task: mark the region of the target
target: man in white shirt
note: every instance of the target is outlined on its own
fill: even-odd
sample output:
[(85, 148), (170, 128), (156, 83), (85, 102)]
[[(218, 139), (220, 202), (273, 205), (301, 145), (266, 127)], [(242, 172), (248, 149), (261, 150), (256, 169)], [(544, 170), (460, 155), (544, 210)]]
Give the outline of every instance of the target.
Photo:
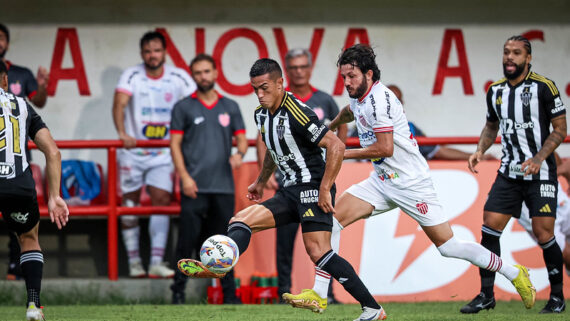
[[(120, 150), (118, 157), (120, 165), (120, 176), (123, 205), (133, 207), (138, 205), (143, 184), (146, 187), (154, 206), (170, 205), (173, 185), (173, 165), (168, 147), (147, 149), (136, 148), (136, 140), (155, 139), (169, 139), (171, 112), (173, 105), (179, 100), (195, 91), (196, 85), (185, 70), (165, 64), (166, 42), (161, 33), (148, 31), (140, 40), (141, 55), (143, 62), (124, 71), (117, 86), (114, 98), (113, 111), (114, 123), (120, 138), (123, 142), (126, 149)], [(169, 229), (169, 216), (159, 214), (150, 216), (149, 231), (151, 239), (151, 256), (148, 276), (152, 278), (172, 277), (174, 273), (163, 260)], [(130, 276), (136, 278), (146, 276), (139, 253), (139, 225), (137, 216), (121, 216), (123, 238), (128, 255)]]

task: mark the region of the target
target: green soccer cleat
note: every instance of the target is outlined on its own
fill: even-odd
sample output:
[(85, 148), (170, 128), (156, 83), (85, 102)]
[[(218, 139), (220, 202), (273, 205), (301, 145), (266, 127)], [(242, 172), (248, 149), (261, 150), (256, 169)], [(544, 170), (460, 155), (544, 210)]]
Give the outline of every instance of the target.
[(301, 308), (308, 309), (316, 313), (323, 313), (327, 306), (327, 298), (321, 298), (314, 290), (310, 289), (304, 289), (299, 295), (294, 295), (289, 293), (285, 293), (281, 296), (285, 302), (296, 308)]
[(194, 278), (223, 278), (227, 273), (214, 273), (209, 270), (199, 261), (191, 259), (180, 259), (177, 265), (179, 270), (184, 274), (189, 277)]
[(514, 266), (519, 269), (519, 273), (517, 277), (511, 281), (513, 285), (514, 285), (522, 300), (526, 308), (529, 309), (533, 307), (535, 303), (536, 295), (536, 289), (532, 284), (529, 278), (529, 274), (527, 268), (523, 266), (519, 265)]

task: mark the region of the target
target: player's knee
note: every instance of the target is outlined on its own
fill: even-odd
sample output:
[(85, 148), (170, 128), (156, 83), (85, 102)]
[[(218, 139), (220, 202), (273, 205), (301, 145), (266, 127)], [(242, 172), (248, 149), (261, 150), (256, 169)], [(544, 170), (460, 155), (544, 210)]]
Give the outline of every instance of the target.
[(305, 241), (305, 245), (306, 251), (310, 258), (313, 263), (315, 263), (324, 255), (329, 251), (331, 250), (330, 244), (323, 244), (316, 242), (309, 242)]
[(534, 227), (533, 229), (533, 233), (537, 240), (539, 244), (543, 244), (551, 240), (554, 236), (553, 231), (548, 229)]
[(161, 193), (158, 195), (153, 196), (152, 200), (151, 201), (154, 206), (166, 206), (170, 205), (171, 201), (171, 194), (164, 192), (166, 193)]
[(451, 237), (450, 239), (443, 244), (437, 248), (441, 255), (445, 257), (459, 257), (458, 253), (461, 249), (459, 248), (461, 247), (459, 242), (455, 237)]
[(122, 228), (128, 229), (131, 228), (138, 226), (138, 217), (133, 215), (123, 215), (125, 216), (121, 216), (121, 222)]

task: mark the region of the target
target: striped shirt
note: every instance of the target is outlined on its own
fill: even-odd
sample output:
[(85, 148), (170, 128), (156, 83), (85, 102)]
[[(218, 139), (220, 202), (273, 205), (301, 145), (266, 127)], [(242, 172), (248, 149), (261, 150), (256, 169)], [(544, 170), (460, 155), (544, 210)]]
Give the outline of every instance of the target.
[(23, 98), (15, 96), (0, 89), (0, 185), (9, 180), (24, 174), (29, 165), (26, 152), (28, 148), (27, 143), (28, 137), (34, 139), (36, 133), (41, 129), (46, 127), (40, 116), (34, 110)]
[(278, 109), (272, 114), (266, 109), (260, 106), (255, 111), (255, 122), (261, 136), (278, 168), (283, 175), (285, 187), (306, 183), (320, 184), (325, 170), (325, 161), (322, 151), (318, 144), (328, 131), (327, 127), (322, 124), (312, 109), (294, 97), (293, 93), (285, 92), (283, 99)]
[(555, 157), (552, 153), (542, 164), (538, 174), (525, 176), (521, 166), (523, 162), (535, 156), (542, 147), (550, 132), (551, 120), (566, 113), (565, 107), (561, 99), (556, 85), (550, 80), (534, 72), (529, 72), (525, 79), (520, 83), (514, 86), (510, 85), (505, 77), (490, 86), (487, 93), (487, 122), (499, 122), (503, 152), (499, 173), (512, 179), (523, 180), (540, 180), (557, 181)]

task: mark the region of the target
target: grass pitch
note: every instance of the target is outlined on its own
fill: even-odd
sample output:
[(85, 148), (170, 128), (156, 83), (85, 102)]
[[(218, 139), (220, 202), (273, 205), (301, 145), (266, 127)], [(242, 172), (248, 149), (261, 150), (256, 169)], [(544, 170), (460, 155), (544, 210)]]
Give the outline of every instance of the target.
[[(352, 320), (360, 314), (360, 307), (356, 305), (330, 305), (323, 314), (315, 314), (307, 310), (295, 309), (287, 305), (211, 305), (197, 304), (180, 306), (168, 305), (62, 305), (48, 306), (44, 309), (47, 321), (62, 320), (188, 320), (259, 321), (286, 320)], [(520, 301), (512, 302), (498, 302), (495, 310), (483, 311), (475, 315), (463, 315), (458, 311), (465, 302), (447, 302), (397, 303), (387, 303), (383, 304), (388, 316), (388, 320), (490, 320), (496, 321), (511, 320), (568, 320), (570, 311), (557, 315), (539, 315), (538, 313), (546, 301), (538, 301), (533, 309), (527, 311)], [(24, 306), (0, 306), (0, 320), (25, 320), (25, 310)]]

